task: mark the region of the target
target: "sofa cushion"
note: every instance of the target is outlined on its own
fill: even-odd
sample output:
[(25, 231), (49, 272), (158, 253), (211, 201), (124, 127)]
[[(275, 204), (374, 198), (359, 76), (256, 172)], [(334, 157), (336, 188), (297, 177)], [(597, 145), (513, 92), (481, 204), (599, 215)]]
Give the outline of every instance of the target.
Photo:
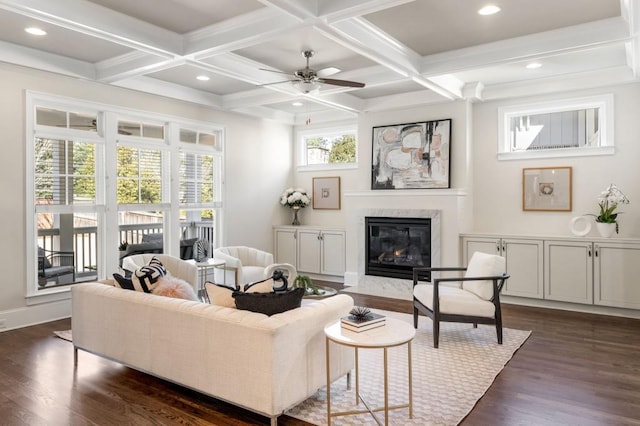
[[(207, 281), (205, 284), (205, 288), (211, 305), (215, 305), (235, 308), (236, 304), (232, 295), (234, 291), (241, 291), (240, 287), (236, 288), (231, 286), (227, 286)], [(253, 285), (246, 290), (247, 293), (260, 292), (262, 293), (271, 292), (273, 288), (273, 280), (270, 279)]]
[(305, 288), (297, 288), (284, 292), (254, 293), (235, 291), (232, 295), (235, 300), (236, 307), (241, 310), (246, 310), (265, 314), (269, 316), (300, 307), (302, 299), (305, 293)]
[(167, 271), (162, 263), (158, 258), (154, 256), (147, 265), (143, 266), (132, 273), (130, 278), (124, 277), (122, 275), (114, 273), (113, 276), (115, 278), (117, 286), (124, 289), (147, 292), (148, 293), (152, 292), (156, 285), (159, 278), (167, 275)]

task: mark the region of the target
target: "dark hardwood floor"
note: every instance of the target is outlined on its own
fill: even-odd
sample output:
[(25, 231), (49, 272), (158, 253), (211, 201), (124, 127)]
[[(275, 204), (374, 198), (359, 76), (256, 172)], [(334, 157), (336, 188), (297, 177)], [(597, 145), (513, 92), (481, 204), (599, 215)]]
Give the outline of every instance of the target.
[[(490, 389), (461, 425), (640, 425), (640, 320), (628, 319), (509, 305), (503, 305), (505, 327), (532, 330), (532, 335), (499, 375)], [(87, 353), (80, 352), (78, 369), (74, 370), (72, 344), (52, 336), (52, 331), (70, 328), (70, 319), (0, 333), (0, 425), (164, 425), (173, 424), (196, 425), (255, 425), (268, 424), (268, 419)], [(411, 309), (411, 302), (353, 294), (356, 304), (409, 313)], [(278, 423), (284, 425), (307, 425), (301, 421), (283, 416)], [(235, 365), (228, 359), (230, 368), (244, 368)]]

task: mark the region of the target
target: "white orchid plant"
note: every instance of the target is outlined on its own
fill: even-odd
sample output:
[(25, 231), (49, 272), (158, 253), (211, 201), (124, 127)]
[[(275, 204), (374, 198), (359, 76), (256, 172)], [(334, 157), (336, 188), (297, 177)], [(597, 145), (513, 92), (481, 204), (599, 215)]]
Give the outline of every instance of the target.
[(287, 188), (283, 193), (280, 198), (280, 204), (285, 207), (294, 208), (294, 207), (303, 208), (309, 205), (311, 201), (311, 198), (304, 189), (300, 188)]
[(600, 211), (598, 215), (594, 215), (596, 218), (596, 222), (603, 223), (616, 223), (616, 233), (618, 233), (618, 227), (617, 218), (618, 214), (615, 211), (619, 204), (629, 204), (629, 200), (623, 192), (614, 184), (610, 184), (600, 195), (598, 198), (598, 203)]

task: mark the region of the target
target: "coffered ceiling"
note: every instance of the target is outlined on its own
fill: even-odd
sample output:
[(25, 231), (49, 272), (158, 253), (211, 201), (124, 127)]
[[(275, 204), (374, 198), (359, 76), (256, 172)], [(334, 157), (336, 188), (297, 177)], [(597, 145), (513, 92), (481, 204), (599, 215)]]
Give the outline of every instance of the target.
[[(364, 112), (467, 99), (478, 101), (636, 81), (640, 75), (640, 0), (214, 0), (0, 0), (0, 61), (22, 65), (210, 106), (300, 124), (310, 112), (323, 120), (348, 118)], [(318, 92), (303, 94), (290, 82), (274, 84), (290, 77), (270, 70), (291, 74), (305, 66), (304, 50), (316, 51), (309, 64), (315, 70), (335, 68), (328, 78), (363, 82), (364, 89), (323, 84)], [(482, 17), (476, 11), (490, 2), (502, 8), (499, 13)], [(39, 27), (48, 33), (43, 37), (25, 33), (25, 27)], [(526, 68), (532, 61), (542, 65), (538, 68)], [(197, 76), (208, 76), (208, 81), (197, 80)]]

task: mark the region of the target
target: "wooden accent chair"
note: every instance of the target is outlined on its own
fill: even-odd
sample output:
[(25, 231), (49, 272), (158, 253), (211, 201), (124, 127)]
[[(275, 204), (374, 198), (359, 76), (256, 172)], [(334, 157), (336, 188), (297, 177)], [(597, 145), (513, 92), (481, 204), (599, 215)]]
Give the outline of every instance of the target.
[[(413, 297), (414, 307), (413, 311), (414, 327), (418, 328), (418, 316), (420, 311), (433, 320), (433, 336), (434, 348), (438, 348), (440, 321), (451, 322), (472, 323), (476, 329), (478, 324), (495, 324), (496, 328), (498, 344), (502, 344), (503, 337), (501, 309), (499, 295), (505, 282), (510, 277), (506, 272), (506, 263), (504, 258), (500, 256), (478, 252), (474, 252), (467, 267), (436, 267), (432, 268), (420, 267), (413, 268)], [(432, 278), (431, 272), (465, 271), (464, 276)], [(421, 279), (428, 281), (432, 280), (434, 284), (427, 284), (421, 283)], [(447, 284), (456, 282), (461, 283), (456, 287)]]

